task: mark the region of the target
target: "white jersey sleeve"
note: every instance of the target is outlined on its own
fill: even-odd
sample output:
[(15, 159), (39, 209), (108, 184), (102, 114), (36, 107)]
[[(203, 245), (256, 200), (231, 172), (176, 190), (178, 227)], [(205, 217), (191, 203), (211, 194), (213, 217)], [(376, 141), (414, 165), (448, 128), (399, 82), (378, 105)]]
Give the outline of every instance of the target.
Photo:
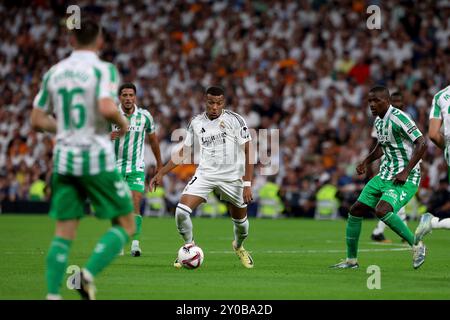
[(251, 137), (249, 129), (244, 118), (238, 114), (233, 112), (230, 113), (235, 117), (235, 123), (234, 121), (235, 127), (235, 133), (239, 145), (242, 145), (249, 141), (251, 141)]
[(194, 141), (194, 132), (193, 125), (192, 121), (193, 122), (195, 118), (194, 116), (188, 125), (186, 135), (184, 142), (184, 145), (189, 147), (193, 145)]

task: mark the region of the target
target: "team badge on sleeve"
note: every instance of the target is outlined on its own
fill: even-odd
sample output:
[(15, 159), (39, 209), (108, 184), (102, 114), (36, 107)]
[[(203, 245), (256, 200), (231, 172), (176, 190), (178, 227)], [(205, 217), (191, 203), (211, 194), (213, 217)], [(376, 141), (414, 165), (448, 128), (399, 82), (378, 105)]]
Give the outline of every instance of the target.
[(241, 128), (240, 133), (241, 137), (244, 139), (250, 138), (249, 137), (249, 131), (247, 127), (245, 126)]

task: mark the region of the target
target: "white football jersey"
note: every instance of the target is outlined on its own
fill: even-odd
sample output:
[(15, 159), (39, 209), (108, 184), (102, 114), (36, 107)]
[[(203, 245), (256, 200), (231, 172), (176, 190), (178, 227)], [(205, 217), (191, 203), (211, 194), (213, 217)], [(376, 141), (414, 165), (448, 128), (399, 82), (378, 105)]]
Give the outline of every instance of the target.
[(199, 148), (200, 159), (198, 167), (196, 171), (196, 175), (203, 175), (211, 179), (218, 179), (222, 181), (233, 181), (242, 178), (245, 172), (245, 157), (244, 144), (252, 139), (246, 123), (243, 117), (234, 112), (224, 109), (222, 113), (218, 118), (210, 121), (205, 112), (193, 118), (187, 129), (187, 135), (184, 144), (195, 149)]

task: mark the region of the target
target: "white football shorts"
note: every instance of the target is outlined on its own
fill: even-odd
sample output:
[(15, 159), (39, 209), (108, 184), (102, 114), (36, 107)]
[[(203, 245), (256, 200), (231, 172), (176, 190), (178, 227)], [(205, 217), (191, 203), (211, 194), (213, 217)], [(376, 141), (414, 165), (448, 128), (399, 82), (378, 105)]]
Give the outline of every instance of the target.
[(220, 200), (228, 202), (239, 208), (243, 208), (247, 207), (243, 199), (243, 188), (244, 188), (242, 179), (230, 181), (213, 180), (201, 175), (194, 175), (184, 189), (182, 194), (186, 194), (193, 195), (201, 197), (207, 201), (208, 196), (210, 192), (215, 191), (220, 195)]

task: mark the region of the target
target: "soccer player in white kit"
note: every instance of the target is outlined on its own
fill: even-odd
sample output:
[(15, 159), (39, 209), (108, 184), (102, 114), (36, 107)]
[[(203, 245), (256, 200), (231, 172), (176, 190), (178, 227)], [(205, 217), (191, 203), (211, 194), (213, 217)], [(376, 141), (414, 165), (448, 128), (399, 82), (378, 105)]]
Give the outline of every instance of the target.
[[(200, 150), (200, 162), (194, 175), (183, 191), (182, 195), (175, 212), (176, 225), (180, 234), (183, 238), (186, 247), (194, 245), (193, 227), (190, 215), (200, 204), (207, 201), (208, 194), (213, 191), (217, 191), (220, 195), (222, 200), (228, 201), (228, 207), (234, 226), (234, 239), (232, 246), (245, 268), (253, 268), (254, 264), (251, 255), (243, 248), (243, 242), (248, 237), (249, 223), (247, 216), (247, 204), (253, 200), (251, 186), (251, 182), (253, 174), (253, 163), (250, 159), (250, 145), (251, 137), (245, 121), (241, 116), (234, 112), (225, 109), (225, 92), (221, 87), (213, 86), (207, 89), (205, 95), (206, 111), (194, 117), (188, 126), (188, 130), (184, 145), (178, 153), (179, 159), (171, 160), (162, 168), (150, 182), (150, 189), (162, 184), (163, 176), (179, 165), (183, 159), (190, 155), (194, 145), (198, 143)], [(182, 265), (176, 260), (173, 265), (179, 269)]]
[[(433, 100), (429, 118), (430, 119), (428, 133), (431, 141), (438, 147), (444, 151), (444, 159), (446, 160), (448, 167), (448, 178), (450, 183), (450, 86), (447, 87), (438, 92), (433, 98)], [(415, 232), (417, 238), (421, 239), (433, 229), (450, 229), (450, 218), (441, 219), (432, 215), (431, 213), (425, 213), (421, 218), (420, 222)]]

